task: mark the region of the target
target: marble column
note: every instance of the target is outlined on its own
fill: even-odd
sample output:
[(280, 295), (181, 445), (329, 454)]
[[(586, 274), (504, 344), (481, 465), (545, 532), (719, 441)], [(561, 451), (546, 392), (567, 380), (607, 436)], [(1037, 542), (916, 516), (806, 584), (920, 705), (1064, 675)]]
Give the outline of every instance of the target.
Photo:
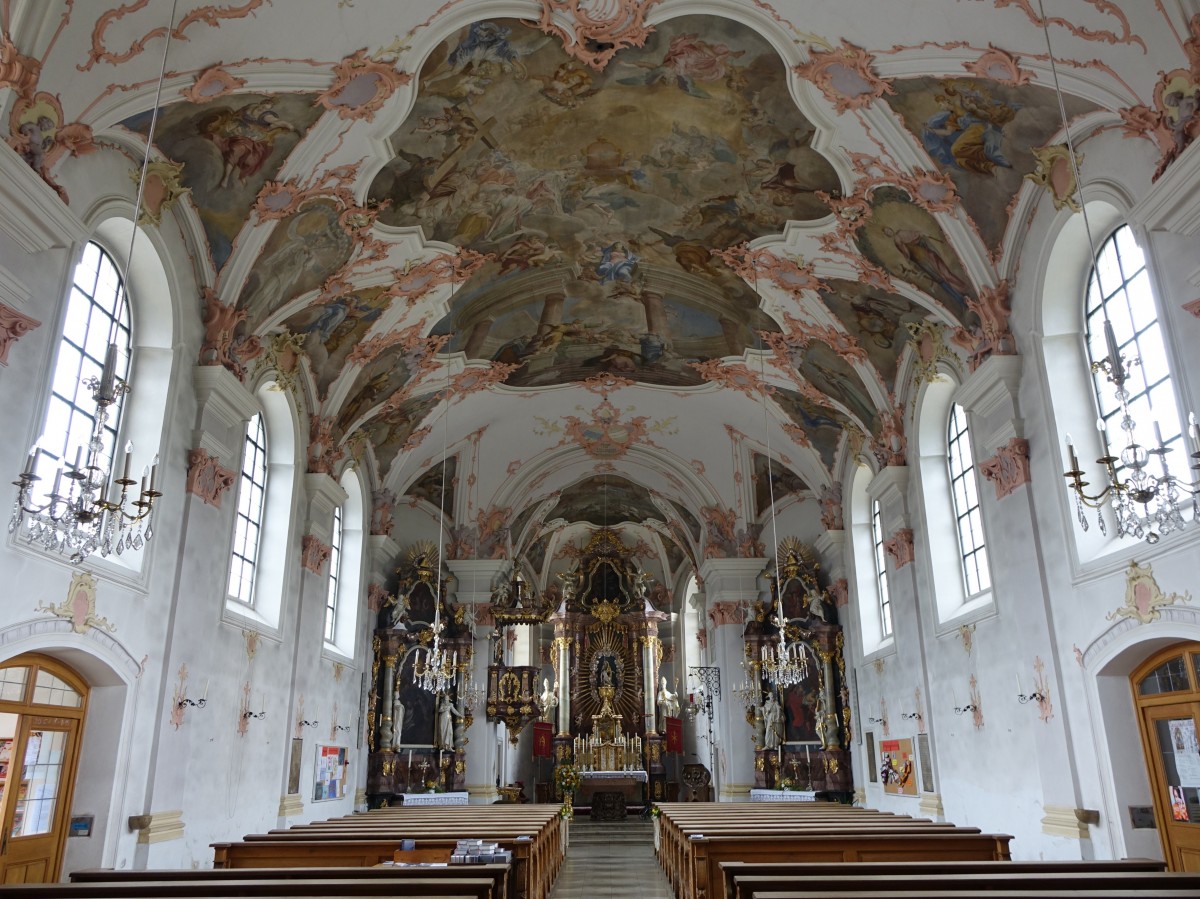
[(699, 572), (705, 586), (709, 665), (715, 664), (721, 671), (721, 696), (715, 710), (714, 724), (715, 762), (721, 769), (713, 774), (719, 800), (745, 800), (754, 782), (754, 750), (742, 703), (732, 690), (743, 677), (742, 664), (745, 658), (744, 613), (748, 605), (759, 596), (758, 585), (759, 575), (766, 566), (766, 558), (742, 559), (707, 559)]
[(670, 329), (662, 294), (652, 291), (644, 290), (641, 297), (645, 312), (648, 332), (658, 335), (665, 343), (670, 336)]
[(494, 323), (494, 318), (485, 318), (473, 324), (470, 329), (464, 349), (466, 357), (470, 359), (479, 357), (483, 345), (490, 333), (490, 329)]
[[(503, 576), (506, 563), (502, 560), (446, 560), (445, 565), (455, 578), (455, 595), (458, 602), (468, 609), (468, 618), (474, 620), (471, 661), (468, 676), (480, 689), (486, 689), (488, 666), (492, 660), (490, 635), (493, 625), (490, 606), (492, 585), (497, 577)], [(495, 783), (498, 770), (497, 729), (502, 730), (502, 725), (489, 725), (481, 702), (479, 707), (471, 711), (471, 721), (465, 732), (466, 787), (472, 804), (490, 804), (499, 798)]]

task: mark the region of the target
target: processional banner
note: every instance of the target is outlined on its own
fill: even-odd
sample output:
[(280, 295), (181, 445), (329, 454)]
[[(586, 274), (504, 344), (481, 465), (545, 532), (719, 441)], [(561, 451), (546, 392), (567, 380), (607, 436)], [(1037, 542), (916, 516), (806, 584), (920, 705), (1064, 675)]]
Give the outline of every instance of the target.
[(552, 757), (553, 731), (553, 724), (549, 722), (540, 722), (533, 722), (533, 758), (544, 757), (548, 758)]
[(666, 717), (666, 752), (671, 753), (683, 753), (682, 719), (675, 717)]

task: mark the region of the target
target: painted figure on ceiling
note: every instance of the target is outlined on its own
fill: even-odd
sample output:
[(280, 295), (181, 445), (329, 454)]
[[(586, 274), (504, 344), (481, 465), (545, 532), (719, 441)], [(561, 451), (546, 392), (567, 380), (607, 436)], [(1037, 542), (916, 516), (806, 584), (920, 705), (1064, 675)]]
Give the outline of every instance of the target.
[(1020, 107), (995, 100), (979, 89), (952, 79), (936, 97), (940, 110), (929, 119), (922, 131), (922, 139), (926, 149), (937, 162), (950, 167), (990, 176), (996, 167), (1012, 168), (1000, 149), (1004, 136), (1003, 127), (1012, 121)]
[(914, 274), (923, 274), (940, 287), (958, 304), (961, 310), (966, 308), (966, 298), (970, 291), (969, 285), (955, 274), (940, 252), (934, 238), (918, 230), (910, 228), (895, 229), (889, 226), (883, 228), (883, 234), (889, 238), (906, 261), (911, 264)]
[(219, 186), (228, 188), (235, 173), (239, 183), (259, 172), (273, 151), (276, 139), (285, 132), (296, 132), (295, 127), (281, 118), (272, 108), (272, 100), (268, 98), (248, 105), (239, 110), (222, 107), (203, 117), (197, 124), (200, 135), (212, 142), (222, 158), (223, 168)]

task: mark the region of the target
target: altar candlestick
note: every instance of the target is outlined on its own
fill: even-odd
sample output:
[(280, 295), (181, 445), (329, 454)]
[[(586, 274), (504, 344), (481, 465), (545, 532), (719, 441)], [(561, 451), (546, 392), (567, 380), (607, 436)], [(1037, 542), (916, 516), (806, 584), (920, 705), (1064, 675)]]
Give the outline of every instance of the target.
[(411, 748), (408, 753), (408, 767), (411, 773), (413, 753)]

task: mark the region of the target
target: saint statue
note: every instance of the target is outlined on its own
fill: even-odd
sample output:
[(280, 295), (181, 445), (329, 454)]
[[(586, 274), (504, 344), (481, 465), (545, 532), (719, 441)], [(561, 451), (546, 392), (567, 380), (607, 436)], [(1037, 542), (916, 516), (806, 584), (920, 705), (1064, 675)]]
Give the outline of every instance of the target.
[(554, 711), (558, 704), (558, 699), (556, 691), (551, 686), (547, 677), (542, 679), (543, 690), (539, 698), (539, 704), (541, 711), (541, 720), (547, 722), (551, 721), (554, 715)]
[(436, 744), (439, 749), (450, 751), (455, 751), (455, 735), (454, 718), (457, 713), (448, 694), (443, 694), (438, 701), (438, 713), (436, 733)]
[(767, 695), (762, 707), (762, 715), (764, 731), (762, 748), (771, 750), (776, 749), (781, 745), (784, 735), (782, 709), (777, 701), (773, 692)]
[(396, 749), (400, 747), (402, 740), (402, 735), (403, 721), (405, 713), (405, 707), (401, 699), (399, 688), (394, 693), (392, 705), (392, 717), (393, 737), (390, 747), (383, 747)]
[(664, 720), (669, 717), (679, 717), (680, 705), (678, 699), (678, 694), (669, 690), (666, 676), (660, 677), (660, 688), (657, 696), (660, 712)]

